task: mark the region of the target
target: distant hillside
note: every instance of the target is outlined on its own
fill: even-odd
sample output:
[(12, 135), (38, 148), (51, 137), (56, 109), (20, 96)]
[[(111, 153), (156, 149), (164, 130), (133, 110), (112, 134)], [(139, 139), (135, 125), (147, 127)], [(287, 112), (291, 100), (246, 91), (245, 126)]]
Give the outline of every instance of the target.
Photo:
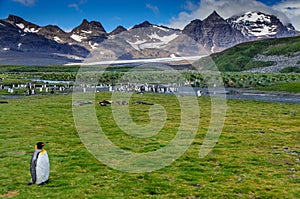
[[(245, 43), (238, 45), (218, 53), (212, 54), (211, 56), (220, 71), (242, 71), (265, 72), (278, 72), (283, 69), (287, 67), (300, 67), (300, 37), (298, 36), (296, 37), (289, 37), (285, 38), (269, 39)], [(202, 59), (197, 62), (201, 64), (204, 60)]]

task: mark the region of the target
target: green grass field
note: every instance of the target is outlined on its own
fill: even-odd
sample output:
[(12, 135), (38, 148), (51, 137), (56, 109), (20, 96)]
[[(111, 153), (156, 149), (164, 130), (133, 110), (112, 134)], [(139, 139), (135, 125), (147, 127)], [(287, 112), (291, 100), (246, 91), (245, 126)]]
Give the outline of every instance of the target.
[[(200, 160), (198, 153), (209, 125), (211, 104), (209, 98), (199, 98), (200, 112), (198, 131), (193, 143), (185, 153), (172, 164), (160, 170), (138, 174), (127, 173), (112, 169), (97, 160), (88, 152), (77, 134), (72, 113), (72, 95), (53, 95), (55, 96), (27, 97), (5, 100), (9, 103), (0, 104), (1, 111), (0, 118), (0, 169), (0, 197), (5, 198), (92, 198), (300, 198), (300, 129), (299, 125), (300, 117), (300, 105), (247, 101), (227, 100), (228, 106), (225, 125), (217, 144), (210, 154)], [(111, 106), (101, 107), (96, 104), (87, 106), (95, 106), (97, 117), (108, 137), (120, 148), (142, 153), (153, 151), (165, 146), (176, 134), (179, 119), (178, 100), (172, 95), (147, 94), (133, 96), (131, 100), (140, 100), (163, 105), (167, 111), (167, 122), (161, 132), (155, 136), (147, 139), (132, 138), (121, 131), (112, 118)], [(30, 178), (29, 165), (34, 144), (39, 141), (49, 142), (45, 147), (49, 154), (51, 167), (50, 183), (42, 186), (26, 186)], [(149, 106), (137, 105), (131, 105), (130, 113), (136, 123), (149, 124)], [(104, 92), (96, 95), (96, 101), (110, 98), (111, 94)]]
[(273, 85), (268, 86), (264, 87), (260, 87), (254, 88), (258, 90), (273, 91), (281, 91), (295, 93), (300, 93), (300, 82), (279, 82), (281, 83), (276, 83)]

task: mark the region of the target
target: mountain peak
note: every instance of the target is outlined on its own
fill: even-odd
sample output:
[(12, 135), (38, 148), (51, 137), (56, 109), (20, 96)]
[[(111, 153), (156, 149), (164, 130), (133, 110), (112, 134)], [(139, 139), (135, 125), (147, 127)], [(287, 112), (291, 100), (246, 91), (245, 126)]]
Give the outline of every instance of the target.
[(211, 15), (221, 16), (216, 12), (218, 11), (214, 10)]
[(194, 24), (198, 24), (201, 25), (202, 23), (203, 22), (199, 19), (194, 19), (196, 20), (192, 20), (190, 23)]
[(111, 32), (110, 31), (110, 35), (115, 35), (120, 33), (124, 31), (127, 31), (127, 29), (122, 26), (119, 26), (116, 28)]
[(226, 25), (227, 23), (227, 21), (223, 18), (215, 11), (213, 11), (209, 16), (202, 21), (204, 25), (205, 24), (207, 24), (207, 25), (209, 24), (213, 25), (213, 26), (218, 24), (222, 25)]
[(88, 25), (89, 23), (87, 19), (83, 19), (81, 24), (79, 25)]
[(134, 26), (132, 29), (141, 28), (145, 28), (153, 26), (153, 24), (152, 24), (148, 21), (147, 20), (142, 23)]
[(200, 20), (194, 20), (184, 28), (182, 32), (201, 44), (207, 50), (213, 52), (219, 51), (245, 41), (244, 36), (239, 31), (235, 29), (215, 11), (210, 14), (207, 18), (202, 21)]
[(196, 41), (200, 40), (199, 39), (199, 35), (202, 35), (203, 31), (202, 26), (202, 21), (198, 19), (196, 19), (192, 21), (186, 26), (184, 28), (182, 31), (182, 33), (187, 35), (194, 39)]
[(24, 19), (18, 16), (10, 14), (7, 19), (9, 21), (17, 23), (25, 21)]
[(10, 14), (7, 19), (5, 19), (3, 20), (11, 24), (19, 29), (20, 29), (25, 32), (33, 33), (37, 33), (39, 31), (40, 27), (40, 26), (37, 25), (27, 21), (22, 18), (21, 17)]
[(44, 31), (48, 31), (50, 33), (54, 33), (52, 34), (56, 33), (61, 33), (59, 34), (64, 33), (65, 33), (65, 31), (61, 29), (61, 28), (56, 25), (49, 25), (41, 27), (41, 32)]
[(106, 32), (104, 28), (100, 22), (94, 21), (89, 22), (87, 19), (83, 19), (82, 23), (71, 31), (72, 32), (78, 32), (76, 33), (84, 32), (88, 32), (92, 33), (92, 32), (101, 34), (99, 33), (105, 34)]
[(215, 10), (205, 19), (209, 19), (212, 20), (213, 19), (214, 20), (219, 19), (223, 19), (224, 20)]

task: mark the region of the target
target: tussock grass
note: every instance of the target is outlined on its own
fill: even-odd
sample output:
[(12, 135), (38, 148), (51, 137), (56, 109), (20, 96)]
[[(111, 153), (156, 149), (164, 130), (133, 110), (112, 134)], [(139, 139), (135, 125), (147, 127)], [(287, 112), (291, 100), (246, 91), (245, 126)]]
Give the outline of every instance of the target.
[[(300, 112), (299, 105), (246, 101), (229, 100), (225, 126), (216, 146), (210, 154), (204, 158), (199, 159), (198, 154), (210, 121), (210, 98), (199, 98), (201, 116), (199, 120), (200, 125), (194, 142), (184, 154), (172, 164), (160, 170), (149, 173), (136, 174), (124, 173), (110, 168), (95, 159), (85, 148), (76, 131), (72, 114), (71, 95), (63, 96), (29, 97), (8, 100), (8, 104), (0, 104), (1, 109), (0, 120), (0, 180), (1, 184), (0, 195), (3, 197), (13, 193), (15, 198), (161, 198), (299, 198), (300, 168), (299, 164), (300, 142), (299, 126)], [(133, 138), (120, 131), (112, 119), (112, 113), (110, 107), (101, 107), (94, 103), (98, 119), (109, 138), (119, 147), (141, 153), (155, 150), (166, 145), (174, 136), (178, 127), (179, 115), (178, 102), (173, 95), (146, 94), (144, 95), (133, 95), (132, 101), (139, 100), (162, 104), (167, 111), (167, 122), (161, 133), (148, 139)], [(34, 144), (38, 141), (45, 141), (50, 142), (45, 147), (49, 154), (51, 166), (50, 183), (43, 186), (26, 186), (30, 178), (29, 164)], [(130, 114), (137, 123), (145, 125), (149, 123), (149, 106), (131, 105)], [(96, 101), (110, 98), (111, 94), (103, 92), (96, 95)]]
[(257, 87), (258, 90), (273, 91), (281, 91), (295, 93), (300, 93), (300, 82), (281, 82), (277, 83), (274, 83), (276, 84), (265, 87)]

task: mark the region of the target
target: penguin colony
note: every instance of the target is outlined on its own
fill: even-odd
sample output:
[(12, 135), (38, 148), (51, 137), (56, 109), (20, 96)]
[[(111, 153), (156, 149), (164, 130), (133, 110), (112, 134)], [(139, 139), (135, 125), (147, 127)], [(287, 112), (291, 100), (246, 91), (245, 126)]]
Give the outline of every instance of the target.
[(49, 179), (50, 167), (49, 158), (46, 150), (43, 148), (45, 144), (44, 142), (39, 142), (35, 145), (35, 149), (31, 159), (30, 167), (31, 179), (28, 185), (36, 184), (41, 185), (47, 183)]

